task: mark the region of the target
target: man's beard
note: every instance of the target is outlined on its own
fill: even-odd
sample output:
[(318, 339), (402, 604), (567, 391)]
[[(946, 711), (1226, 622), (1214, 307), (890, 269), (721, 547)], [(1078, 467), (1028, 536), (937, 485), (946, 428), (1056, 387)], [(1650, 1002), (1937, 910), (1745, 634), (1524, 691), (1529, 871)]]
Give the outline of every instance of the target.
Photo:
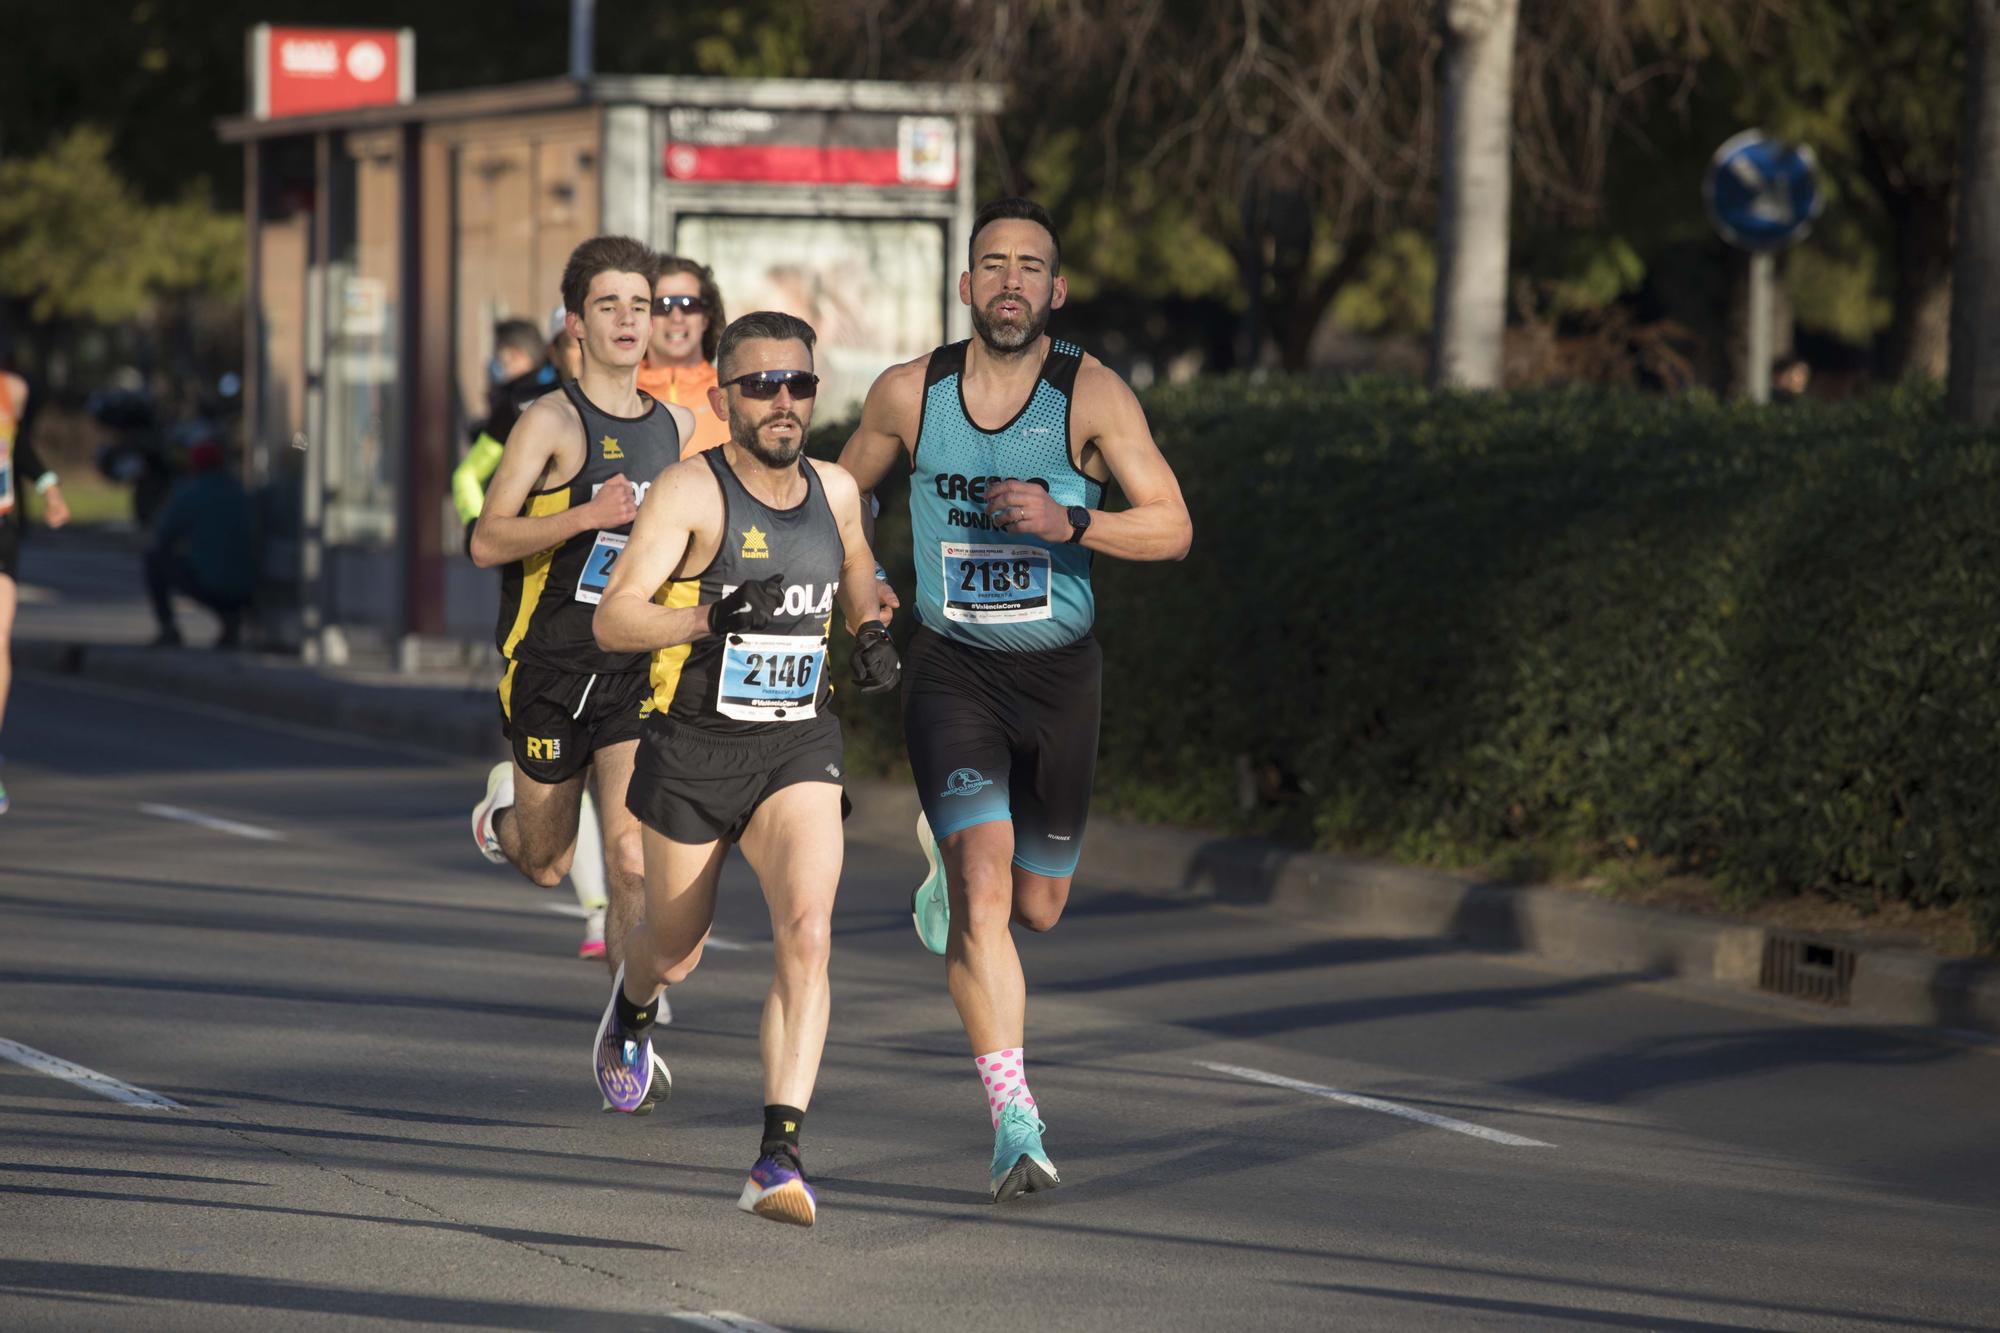
[[(778, 413), (745, 430), (741, 423), (732, 423), (732, 440), (766, 466), (774, 469), (787, 467), (796, 462), (802, 451), (806, 434), (805, 423), (792, 413)], [(760, 437), (761, 428), (780, 421), (789, 421), (797, 425), (797, 434), (789, 445), (767, 445)]]
[(1048, 323), (1051, 306), (1037, 311), (1023, 297), (1000, 297), (988, 305), (997, 304), (999, 300), (1012, 299), (1029, 312), (1021, 323), (997, 323), (989, 319), (986, 312), (975, 306), (971, 311), (971, 320), (974, 330), (988, 350), (1003, 356), (1018, 355), (1041, 337)]

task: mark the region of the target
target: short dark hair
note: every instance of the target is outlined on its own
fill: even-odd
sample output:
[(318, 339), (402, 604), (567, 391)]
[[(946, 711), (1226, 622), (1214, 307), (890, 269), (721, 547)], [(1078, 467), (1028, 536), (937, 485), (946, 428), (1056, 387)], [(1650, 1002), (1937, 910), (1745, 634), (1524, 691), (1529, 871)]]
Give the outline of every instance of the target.
[(523, 319), (507, 319), (496, 323), (494, 334), (496, 354), (502, 350), (511, 348), (532, 357), (539, 358), (543, 356), (547, 345), (540, 330), (535, 324)]
[(1026, 220), (1041, 226), (1049, 235), (1055, 252), (1051, 259), (1051, 275), (1058, 274), (1061, 268), (1061, 241), (1053, 220), (1046, 209), (1034, 201), (1018, 196), (1009, 196), (989, 202), (978, 211), (968, 237), (968, 269), (977, 267), (975, 248), (978, 236), (992, 222), (1008, 219)]
[(763, 339), (801, 341), (810, 354), (816, 341), (816, 335), (811, 325), (792, 315), (775, 311), (757, 311), (745, 315), (730, 323), (721, 335), (716, 363), (719, 377), (724, 380), (730, 379), (729, 364), (736, 349), (744, 342)]
[(677, 273), (693, 275), (698, 280), (700, 297), (704, 304), (708, 321), (702, 338), (702, 356), (712, 364), (716, 361), (721, 335), (727, 320), (721, 293), (709, 267), (685, 256), (665, 255), (660, 257), (660, 270), (654, 281), (655, 290), (660, 278)]
[(651, 248), (630, 237), (605, 234), (580, 243), (572, 252), (562, 272), (561, 291), (566, 311), (582, 317), (590, 285), (595, 277), (605, 272), (638, 274), (645, 279), (649, 302), (659, 273), (660, 258)]

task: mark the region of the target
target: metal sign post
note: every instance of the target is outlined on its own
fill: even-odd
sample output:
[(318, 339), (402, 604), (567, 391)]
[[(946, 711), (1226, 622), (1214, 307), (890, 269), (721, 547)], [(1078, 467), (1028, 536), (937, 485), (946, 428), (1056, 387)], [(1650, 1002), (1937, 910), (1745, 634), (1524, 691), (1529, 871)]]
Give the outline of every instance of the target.
[(1724, 241), (1750, 253), (1749, 321), (1743, 383), (1752, 402), (1769, 402), (1772, 352), (1772, 313), (1775, 252), (1802, 238), (1824, 206), (1814, 155), (1807, 145), (1786, 143), (1753, 128), (1731, 137), (1714, 153), (1703, 181), (1703, 198), (1709, 217)]

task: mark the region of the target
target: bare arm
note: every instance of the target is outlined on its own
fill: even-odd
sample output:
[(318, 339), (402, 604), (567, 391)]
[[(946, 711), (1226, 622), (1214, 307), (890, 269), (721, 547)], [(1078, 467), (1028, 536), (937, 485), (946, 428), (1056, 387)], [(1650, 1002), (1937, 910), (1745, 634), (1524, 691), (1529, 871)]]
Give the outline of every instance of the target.
[(893, 616), (893, 606), (878, 599), (878, 590), (887, 587), (874, 579), (875, 559), (865, 531), (865, 512), (854, 479), (837, 464), (815, 464), (845, 549), (837, 598), (845, 614), (845, 624), (851, 633), (872, 619), (886, 626)]
[[(909, 458), (914, 447), (925, 370), (929, 356), (891, 368), (878, 377), (867, 395), (858, 427), (842, 451), (837, 463), (857, 486), (862, 543), (872, 548), (876, 506), (874, 493), (900, 458)], [(900, 606), (900, 600), (884, 578), (876, 590), (882, 604), (892, 610)], [(844, 578), (843, 589), (853, 581)]]
[(613, 565), (609, 581), (593, 617), (593, 633), (600, 648), (608, 652), (648, 652), (694, 641), (709, 634), (710, 605), (670, 608), (656, 604), (652, 598), (680, 566), (699, 532), (720, 526), (721, 497), (704, 464), (684, 462), (668, 466), (649, 488), (647, 503), (640, 510), (625, 547)]
[[(1079, 372), (1072, 408), (1074, 428), (1103, 459), (1113, 479), (1132, 503), (1121, 511), (1094, 510), (1080, 545), (1094, 552), (1116, 558), (1141, 561), (1181, 560), (1193, 541), (1191, 521), (1177, 479), (1154, 441), (1137, 397), (1113, 371), (1089, 360)], [(1073, 532), (1064, 506), (1055, 503), (1043, 489), (1029, 482), (1010, 480), (988, 489), (987, 511), (1013, 532), (1032, 534), (1056, 545), (1067, 541)], [(1018, 520), (1005, 511), (1020, 510)]]
[(488, 486), (484, 502), (469, 545), (470, 557), (482, 568), (519, 560), (556, 546), (581, 532), (622, 526), (631, 519), (637, 505), (630, 483), (621, 478), (603, 487), (589, 503), (560, 512), (532, 517), (521, 512), (553, 461), (559, 466), (574, 455), (562, 447), (579, 436), (574, 411), (559, 395), (547, 395), (531, 404), (510, 431), (499, 463)]

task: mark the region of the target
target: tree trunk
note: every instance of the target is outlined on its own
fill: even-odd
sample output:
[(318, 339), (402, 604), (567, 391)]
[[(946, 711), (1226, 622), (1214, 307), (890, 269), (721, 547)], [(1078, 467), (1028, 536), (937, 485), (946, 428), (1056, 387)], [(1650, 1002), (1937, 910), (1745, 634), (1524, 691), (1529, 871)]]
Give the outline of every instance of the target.
[(1952, 303), (1948, 406), (1954, 417), (1983, 427), (2000, 423), (2000, 0), (1966, 0), (1967, 82), (1961, 144), (1960, 195)]
[(1947, 369), (1952, 288), (1952, 245), (1953, 199), (1949, 189), (1926, 189), (1905, 194), (1890, 201), (1895, 228), (1894, 253), (1896, 267), (1893, 316), (1887, 337), (1883, 366), (1884, 376), (1892, 382), (1921, 378), (1942, 379)]
[(1501, 381), (1508, 255), (1511, 172), (1512, 71), (1519, 0), (1440, 0), (1441, 58), (1440, 173), (1436, 292), (1430, 380), (1433, 387), (1496, 388)]

